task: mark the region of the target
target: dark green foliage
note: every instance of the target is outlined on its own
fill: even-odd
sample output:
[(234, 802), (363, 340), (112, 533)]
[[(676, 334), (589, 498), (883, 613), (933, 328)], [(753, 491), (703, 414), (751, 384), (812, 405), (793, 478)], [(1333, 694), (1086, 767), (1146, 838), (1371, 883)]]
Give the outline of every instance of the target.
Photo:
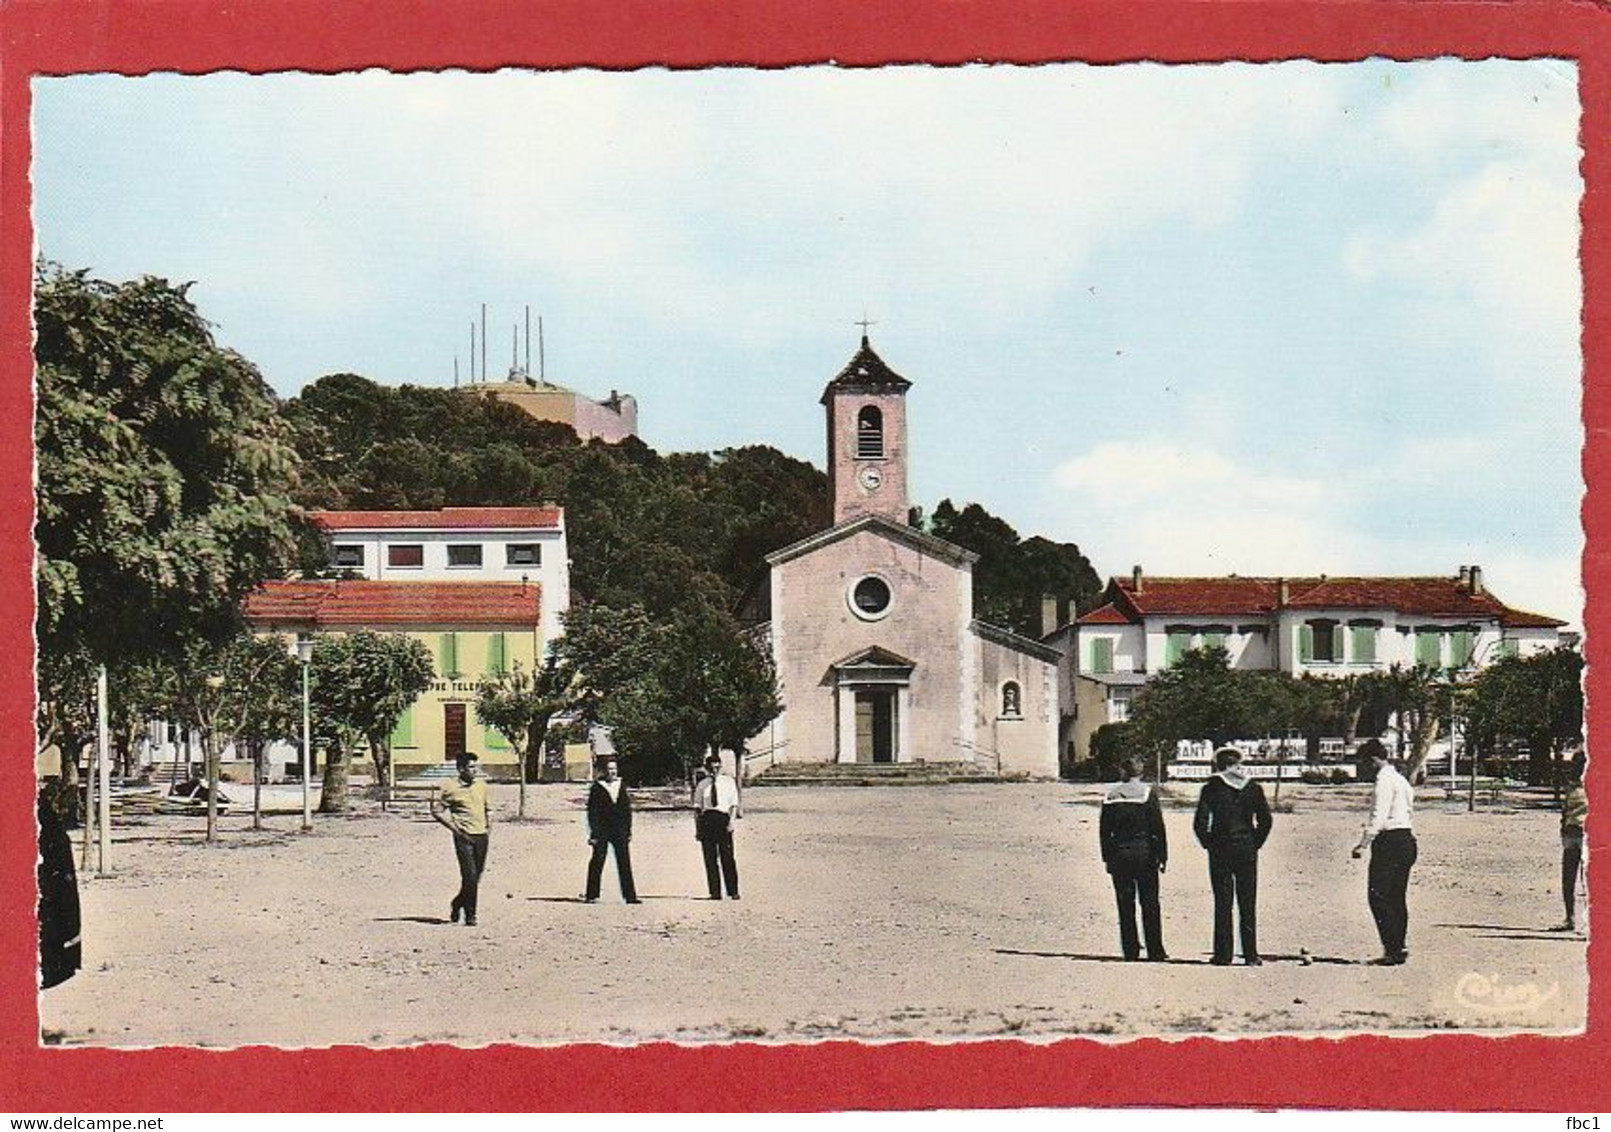
[(298, 468), (290, 431), (276, 414), (273, 396), (252, 364), (219, 346), (182, 287), (149, 277), (119, 286), (42, 263), (36, 275), (38, 511), (38, 627), (44, 695), (61, 686), (60, 667), (70, 655), (111, 662), (167, 652), (180, 636), (222, 641), (237, 629), (240, 600), (263, 579), (284, 572), (296, 538), (291, 503)]
[(667, 619), (651, 619), (640, 606), (618, 609), (596, 605), (575, 607), (566, 618), (566, 633), (557, 647), (562, 662), (576, 669), (582, 689), (576, 701), (584, 718), (611, 728), (624, 775), (634, 782), (655, 782), (687, 777), (711, 748), (738, 749), (780, 712), (775, 676), (769, 657), (748, 638), (725, 610), (690, 605)]
[(1528, 657), (1504, 657), (1483, 671), (1472, 682), (1466, 707), (1470, 743), (1483, 755), (1492, 755), (1502, 743), (1525, 743), (1529, 753), (1528, 779), (1536, 785), (1560, 779), (1559, 761), (1566, 748), (1582, 741), (1584, 704), (1582, 686), (1583, 657), (1572, 648), (1562, 647)]
[(928, 525), (930, 533), (975, 552), (980, 556), (974, 568), (975, 617), (1035, 639), (1042, 635), (1041, 614), (1042, 598), (1049, 596), (1058, 600), (1063, 622), (1093, 607), (1103, 588), (1101, 578), (1075, 544), (1055, 543), (1037, 535), (1023, 540), (1009, 524), (972, 502), (958, 511), (950, 499), (945, 499), (936, 507)]
[(1099, 781), (1116, 781), (1119, 777), (1119, 769), (1124, 760), (1136, 753), (1132, 724), (1128, 722), (1107, 723), (1099, 727), (1092, 736), (1089, 761), (1078, 769)]
[(347, 787), (352, 757), (361, 743), (367, 745), (382, 784), (390, 780), (390, 737), (404, 711), (428, 688), (435, 673), (430, 651), (420, 640), (404, 635), (363, 631), (343, 636), (320, 634), (315, 640), (311, 669), (311, 704), (316, 742), (325, 751), (325, 767), (320, 812), (343, 812), (347, 804)]

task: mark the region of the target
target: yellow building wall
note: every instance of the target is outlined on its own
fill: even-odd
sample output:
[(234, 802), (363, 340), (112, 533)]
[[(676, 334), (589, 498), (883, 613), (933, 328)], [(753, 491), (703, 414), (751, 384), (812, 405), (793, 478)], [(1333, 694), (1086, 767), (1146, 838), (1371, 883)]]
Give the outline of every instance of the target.
[(406, 635), (422, 642), (430, 650), (437, 673), (429, 689), (405, 712), (393, 734), (392, 755), (399, 769), (446, 762), (447, 704), (463, 704), (465, 713), (465, 748), (479, 756), (484, 768), (515, 767), (514, 753), (502, 735), (477, 723), (475, 715), (476, 689), (483, 678), (517, 666), (529, 673), (535, 669), (539, 652), (539, 633), (533, 628), (521, 630), (445, 629), (408, 631)]

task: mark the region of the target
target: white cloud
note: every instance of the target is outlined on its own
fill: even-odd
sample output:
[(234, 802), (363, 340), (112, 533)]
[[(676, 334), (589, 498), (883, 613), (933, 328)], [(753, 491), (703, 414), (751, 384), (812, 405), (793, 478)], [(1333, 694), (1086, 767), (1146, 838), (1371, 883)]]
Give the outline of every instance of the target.
[(1059, 466), (1053, 476), (1058, 486), (1073, 496), (1069, 506), (1081, 513), (1081, 546), (1102, 562), (1135, 561), (1158, 574), (1270, 574), (1343, 571), (1361, 554), (1366, 542), (1337, 527), (1343, 491), (1336, 483), (1258, 472), (1236, 464), (1217, 451), (1189, 448), (1166, 441), (1108, 442)]

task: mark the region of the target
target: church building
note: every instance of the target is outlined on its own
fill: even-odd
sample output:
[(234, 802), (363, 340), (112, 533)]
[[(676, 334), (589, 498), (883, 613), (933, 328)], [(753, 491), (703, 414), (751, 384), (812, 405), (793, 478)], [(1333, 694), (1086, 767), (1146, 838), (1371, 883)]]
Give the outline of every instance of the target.
[(961, 770), (992, 775), (1055, 777), (1058, 771), (1057, 650), (973, 618), (972, 570), (978, 555), (910, 525), (906, 396), (911, 383), (881, 360), (864, 334), (858, 352), (822, 393), (827, 425), (827, 460), (834, 526), (768, 556), (769, 575), (746, 606), (774, 660), (784, 711), (748, 748), (751, 773), (785, 763), (956, 764)]

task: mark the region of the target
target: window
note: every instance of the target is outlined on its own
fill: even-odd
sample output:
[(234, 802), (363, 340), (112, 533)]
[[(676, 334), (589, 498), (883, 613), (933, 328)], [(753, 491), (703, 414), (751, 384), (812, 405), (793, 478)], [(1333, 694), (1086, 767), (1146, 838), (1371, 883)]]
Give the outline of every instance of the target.
[(862, 408), (857, 415), (857, 444), (856, 453), (858, 459), (875, 459), (884, 457), (882, 413), (877, 407), (869, 405)]
[(1173, 666), (1192, 646), (1192, 633), (1188, 630), (1167, 630), (1164, 666)]
[(506, 566), (538, 566), (541, 562), (540, 546), (536, 544), (506, 544)]
[(1202, 647), (1224, 649), (1227, 635), (1223, 630), (1213, 629), (1204, 631), (1202, 638)]
[(1129, 720), (1132, 694), (1128, 689), (1122, 692), (1115, 690), (1110, 691), (1110, 698), (1108, 704), (1108, 721), (1114, 723), (1125, 722)]
[(868, 620), (880, 618), (888, 611), (892, 600), (892, 595), (889, 585), (880, 577), (869, 575), (859, 580), (851, 590), (851, 608), (858, 616)]
[(506, 674), (508, 670), (507, 645), (505, 633), (495, 632), (488, 635), (485, 672), (489, 675), (500, 676)]
[(1021, 717), (1021, 693), (1019, 685), (1015, 682), (1008, 682), (1003, 685), (1001, 715), (1009, 717)]
[(363, 545), (335, 545), (332, 550), (332, 566), (339, 568), (363, 568), (365, 561), (365, 555)]
[(1300, 647), (1300, 660), (1307, 663), (1337, 663), (1340, 659), (1340, 636), (1337, 622), (1329, 620), (1312, 620), (1301, 626)]
[(1095, 673), (1111, 673), (1113, 669), (1113, 641), (1109, 638), (1094, 638), (1091, 644), (1091, 671)]
[(1350, 636), (1351, 658), (1354, 663), (1375, 663), (1376, 657), (1377, 625), (1369, 623), (1353, 623), (1350, 627)]
[(1512, 658), (1519, 656), (1519, 641), (1515, 638), (1500, 638), (1498, 650), (1498, 655), (1503, 658), (1508, 657)]
[(1474, 635), (1471, 630), (1462, 628), (1454, 631), (1450, 635), (1450, 647), (1449, 666), (1453, 668), (1463, 668), (1471, 661), (1474, 649)]
[(458, 634), (449, 632), (440, 635), (438, 651), (439, 672), (442, 677), (453, 680), (462, 674), (459, 665)]
[(483, 549), (481, 544), (449, 544), (447, 548), (448, 556), (448, 566), (453, 567), (480, 567), (483, 562)]
[(395, 544), (387, 547), (387, 565), (396, 568), (418, 568), (423, 566), (423, 544)]
[(1415, 661), (1418, 666), (1440, 667), (1442, 663), (1442, 631), (1436, 628), (1417, 628), (1415, 632)]
[(414, 709), (411, 705), (402, 712), (391, 735), (391, 744), (393, 748), (413, 748), (415, 744), (413, 736)]

